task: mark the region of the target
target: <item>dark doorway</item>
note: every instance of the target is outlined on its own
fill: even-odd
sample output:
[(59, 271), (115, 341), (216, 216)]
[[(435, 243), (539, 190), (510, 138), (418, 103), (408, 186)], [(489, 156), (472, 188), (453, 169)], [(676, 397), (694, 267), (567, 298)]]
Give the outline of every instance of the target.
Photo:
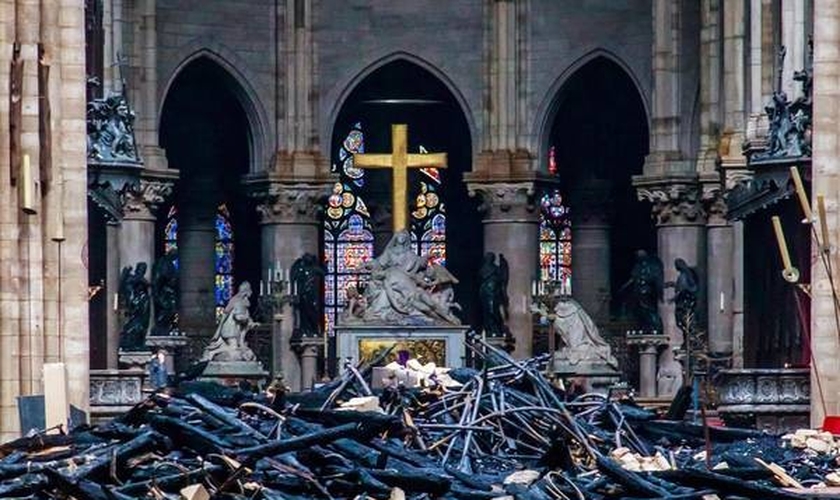
[[(179, 326), (186, 334), (210, 334), (215, 326), (213, 310), (220, 300), (220, 288), (229, 282), (234, 287), (246, 280), (256, 283), (260, 276), (260, 233), (253, 204), (243, 191), (240, 178), (249, 171), (251, 134), (247, 117), (240, 100), (239, 84), (227, 71), (210, 59), (201, 57), (188, 64), (174, 81), (164, 103), (160, 131), (161, 146), (165, 148), (170, 168), (179, 169), (180, 175), (174, 198), (178, 221), (178, 249), (181, 274), (181, 306)], [(221, 214), (226, 215), (233, 232), (233, 264), (227, 275), (219, 269), (219, 247), (218, 226)], [(159, 231), (158, 249), (162, 254), (166, 237), (164, 231)], [(163, 226), (169, 214), (163, 213), (160, 218)], [(221, 292), (221, 298), (233, 291)]]

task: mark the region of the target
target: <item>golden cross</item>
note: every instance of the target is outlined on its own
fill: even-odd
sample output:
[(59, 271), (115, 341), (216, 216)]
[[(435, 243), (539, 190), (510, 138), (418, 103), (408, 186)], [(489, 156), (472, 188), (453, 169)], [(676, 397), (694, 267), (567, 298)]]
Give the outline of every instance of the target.
[(426, 167), (447, 168), (447, 153), (437, 153), (411, 154), (407, 153), (407, 124), (392, 124), (392, 152), (383, 154), (354, 153), (354, 166), (359, 168), (378, 169), (389, 169), (393, 170), (392, 191), (392, 217), (394, 233), (404, 230), (408, 227), (408, 197), (407, 174), (409, 168), (422, 168)]

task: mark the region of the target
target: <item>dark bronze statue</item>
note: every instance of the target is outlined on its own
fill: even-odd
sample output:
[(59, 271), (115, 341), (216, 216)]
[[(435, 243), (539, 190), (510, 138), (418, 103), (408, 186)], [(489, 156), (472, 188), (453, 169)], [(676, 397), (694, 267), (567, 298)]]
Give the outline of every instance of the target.
[(777, 77), (776, 88), (773, 93), (771, 103), (765, 107), (769, 122), (767, 148), (765, 152), (755, 155), (756, 160), (775, 158), (811, 156), (812, 102), (813, 72), (810, 67), (795, 72), (793, 79), (801, 84), (803, 95), (791, 102), (786, 93), (782, 89), (782, 69), (786, 51), (785, 47), (781, 47), (779, 54), (779, 68)]
[(154, 308), (154, 326), (151, 333), (156, 336), (164, 336), (177, 333), (178, 298), (179, 284), (177, 261), (177, 255), (176, 251), (170, 251), (156, 261), (152, 270), (152, 296)]
[(621, 290), (629, 289), (631, 294), (631, 301), (634, 315), (639, 329), (646, 333), (663, 333), (662, 320), (659, 311), (659, 304), (663, 298), (664, 272), (662, 262), (658, 257), (649, 254), (643, 250), (637, 250), (636, 255), (636, 262), (631, 272), (630, 280), (622, 286)]
[(145, 347), (146, 336), (150, 322), (150, 305), (149, 283), (145, 276), (148, 264), (140, 261), (133, 270), (130, 266), (124, 268), (121, 275), (120, 294), (125, 321), (120, 336), (120, 348), (128, 351), (139, 350)]
[(507, 290), (509, 275), (508, 263), (502, 254), (499, 255), (499, 264), (496, 263), (495, 253), (489, 252), (485, 254), (483, 263), (479, 271), (480, 284), (479, 289), (479, 296), (481, 307), (481, 327), (487, 337), (499, 337), (506, 336), (508, 331), (505, 323), (508, 317), (508, 299)]
[(290, 276), (292, 291), (295, 297), (295, 322), (294, 337), (317, 337), (321, 336), (322, 315), (321, 294), (320, 296), (321, 284), (325, 273), (314, 255), (307, 253), (294, 262), (291, 268)]
[(683, 259), (679, 258), (675, 260), (675, 267), (678, 273), (678, 276), (675, 282), (665, 285), (674, 288), (674, 296), (671, 300), (675, 305), (675, 318), (677, 327), (687, 336), (692, 334), (694, 328), (697, 303), (697, 296), (699, 289), (699, 278), (695, 269), (690, 267)]
[(95, 99), (87, 104), (87, 143), (88, 159), (104, 162), (121, 162), (136, 163), (140, 161), (135, 143), (134, 128), (135, 115), (124, 96), (117, 94), (101, 99)]

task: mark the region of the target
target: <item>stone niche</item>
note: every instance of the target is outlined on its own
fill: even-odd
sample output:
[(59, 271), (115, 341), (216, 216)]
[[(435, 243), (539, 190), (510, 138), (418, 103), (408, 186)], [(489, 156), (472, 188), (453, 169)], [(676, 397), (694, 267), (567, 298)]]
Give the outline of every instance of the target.
[[(463, 367), (465, 357), (465, 335), (469, 327), (454, 325), (439, 326), (435, 325), (412, 326), (404, 325), (337, 325), (335, 329), (337, 340), (337, 358), (340, 365), (349, 358), (353, 363), (357, 363), (362, 359), (370, 359), (383, 349), (396, 345), (409, 351), (411, 357), (420, 359), (422, 363), (433, 362), (438, 366), (455, 367)], [(396, 356), (396, 349), (392, 352)]]
[(718, 394), (718, 413), (730, 427), (750, 427), (777, 432), (785, 432), (797, 429), (810, 427), (810, 371), (806, 368), (792, 368), (788, 369), (732, 369), (719, 371)]

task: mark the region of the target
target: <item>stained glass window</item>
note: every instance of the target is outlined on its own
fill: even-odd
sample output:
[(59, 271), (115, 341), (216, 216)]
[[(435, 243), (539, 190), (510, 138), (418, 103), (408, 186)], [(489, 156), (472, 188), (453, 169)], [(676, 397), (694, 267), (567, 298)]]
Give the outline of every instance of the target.
[(357, 122), (352, 128), (341, 144), (338, 155), (339, 164), (333, 166), (333, 171), (339, 173), (341, 181), (334, 184), (332, 193), (327, 202), (324, 230), (325, 293), (324, 297), (325, 313), (325, 331), (331, 338), (334, 334), (334, 327), (337, 315), (344, 309), (347, 303), (347, 292), (350, 287), (363, 288), (368, 274), (362, 269), (362, 265), (373, 257), (374, 241), (368, 208), (361, 197), (353, 190), (363, 187), (364, 171), (353, 166), (353, 153), (364, 153), (364, 137), (360, 126)]
[[(542, 195), (540, 203), (540, 280), (547, 282), (551, 281), (560, 282), (565, 291), (571, 292), (571, 255), (572, 243), (570, 209), (565, 204), (559, 189), (555, 189)], [(557, 175), (557, 166), (555, 162), (555, 151), (553, 146), (549, 151), (549, 169), (552, 174)]]
[(215, 300), (217, 321), (221, 319), (225, 306), (232, 296), (233, 288), (233, 275), (234, 247), (233, 232), (230, 221), (230, 217), (226, 205), (222, 204), (218, 207), (215, 223), (216, 236), (215, 241)]
[[(218, 207), (215, 223), (215, 234), (214, 261), (215, 281), (214, 292), (216, 319), (220, 320), (225, 306), (231, 298), (233, 289), (234, 237), (227, 206), (223, 204)], [(178, 228), (177, 209), (173, 206), (169, 211), (165, 227), (164, 252), (178, 251)], [(174, 262), (178, 267), (178, 259)]]
[[(435, 168), (425, 168), (420, 170), (423, 177), (420, 182), (420, 188), (415, 200), (415, 205), (412, 214), (411, 228), (412, 245), (418, 255), (427, 256), (430, 263), (441, 265), (446, 265), (446, 220), (445, 207), (438, 192), (441, 182), (439, 170)], [(421, 147), (419, 152), (426, 153), (425, 149)]]

